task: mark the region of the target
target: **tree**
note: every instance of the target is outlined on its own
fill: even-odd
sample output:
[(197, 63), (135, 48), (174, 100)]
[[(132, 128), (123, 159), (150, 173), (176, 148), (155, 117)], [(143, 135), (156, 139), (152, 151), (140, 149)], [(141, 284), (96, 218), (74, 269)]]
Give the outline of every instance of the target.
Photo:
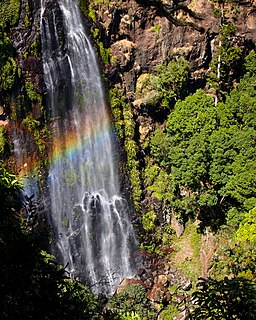
[(207, 279), (200, 278), (196, 288), (198, 288), (192, 295), (195, 308), (192, 314), (192, 319), (196, 319), (201, 320), (201, 319), (224, 320), (234, 319), (241, 320), (245, 319), (252, 320), (255, 318), (256, 299), (256, 289), (255, 284), (243, 278), (237, 278), (231, 279), (225, 278), (219, 281), (211, 278)]
[(156, 67), (157, 74), (156, 79), (156, 87), (158, 92), (162, 99), (161, 103), (162, 107), (169, 108), (172, 100), (176, 101), (184, 96), (184, 93), (186, 93), (186, 87), (190, 72), (189, 66), (189, 62), (180, 57), (176, 60), (171, 60), (166, 64), (161, 64)]
[[(256, 204), (256, 166), (255, 162), (256, 118), (255, 70), (254, 66), (255, 60), (255, 53), (250, 53), (245, 60), (244, 76), (236, 87), (227, 95), (225, 103), (220, 103), (215, 107), (213, 98), (206, 94), (203, 90), (199, 90), (182, 101), (177, 101), (167, 120), (166, 127), (166, 132), (158, 128), (151, 136), (150, 145), (150, 152), (153, 159), (151, 166), (155, 164), (168, 175), (172, 185), (171, 189), (163, 187), (164, 179), (162, 183), (162, 190), (170, 190), (168, 197), (169, 206), (174, 213), (185, 220), (192, 214), (203, 222), (203, 226), (210, 225), (214, 228), (225, 222), (236, 227), (241, 221), (244, 212), (252, 209)], [(150, 188), (154, 192), (157, 187), (157, 178)]]
[(0, 30), (0, 75), (1, 73), (0, 82), (0, 90), (7, 90), (11, 89), (14, 83), (17, 69), (16, 63), (13, 57), (13, 49), (12, 47), (9, 39), (4, 31), (1, 31), (1, 27)]
[(120, 318), (119, 315), (130, 314), (134, 311), (136, 314), (135, 319), (140, 319), (139, 316), (145, 320), (153, 318), (153, 314), (148, 303), (146, 296), (146, 292), (144, 287), (138, 284), (133, 284), (126, 287), (123, 291), (118, 294), (114, 295), (109, 301), (106, 306), (107, 311), (116, 314), (118, 319), (123, 319), (122, 316)]
[(233, 6), (229, 6), (230, 9), (228, 15), (225, 7), (225, 3), (234, 2), (231, 0), (213, 0), (212, 2), (219, 4), (216, 10), (215, 8), (215, 16), (220, 19), (219, 28), (219, 40), (216, 58), (212, 60), (211, 65), (212, 71), (209, 75), (208, 81), (216, 91), (215, 100), (215, 105), (216, 107), (219, 99), (225, 99), (225, 95), (232, 87), (235, 80), (239, 77), (240, 73), (239, 63), (241, 63), (242, 59), (242, 51), (239, 46), (235, 44), (236, 36), (236, 28), (234, 20), (234, 13), (235, 3)]
[(236, 232), (236, 236), (237, 240), (244, 242), (248, 241), (252, 243), (256, 243), (256, 208), (255, 206), (252, 210), (245, 214), (244, 218), (240, 224), (238, 229)]

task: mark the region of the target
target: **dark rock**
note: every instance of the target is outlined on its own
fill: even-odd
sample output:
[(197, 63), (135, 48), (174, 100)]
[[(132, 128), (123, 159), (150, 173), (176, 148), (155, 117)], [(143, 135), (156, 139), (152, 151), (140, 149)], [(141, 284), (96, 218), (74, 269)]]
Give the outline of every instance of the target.
[(139, 268), (137, 272), (137, 274), (140, 278), (144, 273), (145, 275), (146, 270), (143, 268)]

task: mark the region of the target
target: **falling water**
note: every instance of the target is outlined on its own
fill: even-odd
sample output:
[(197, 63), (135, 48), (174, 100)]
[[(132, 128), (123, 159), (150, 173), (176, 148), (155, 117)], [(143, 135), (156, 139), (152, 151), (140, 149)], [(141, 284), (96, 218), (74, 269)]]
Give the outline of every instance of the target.
[(52, 123), (53, 137), (52, 150), (50, 158), (49, 178), (50, 211), (51, 222), (55, 230), (56, 254), (61, 257), (63, 265), (68, 263), (69, 272), (75, 277), (88, 284), (94, 293), (112, 294), (122, 278), (132, 276), (134, 272), (134, 254), (136, 242), (129, 215), (129, 210), (126, 200), (120, 196), (120, 190), (118, 178), (114, 165), (115, 161), (113, 154), (113, 136), (99, 72), (94, 52), (86, 34), (79, 10), (77, 0), (60, 0), (52, 1), (42, 0), (41, 27), (44, 76), (48, 94), (48, 107)]

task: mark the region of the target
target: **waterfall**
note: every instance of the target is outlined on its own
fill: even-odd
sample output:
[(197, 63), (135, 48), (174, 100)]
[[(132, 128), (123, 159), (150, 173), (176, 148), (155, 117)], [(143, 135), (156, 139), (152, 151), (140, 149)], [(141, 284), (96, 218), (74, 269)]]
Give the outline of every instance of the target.
[(73, 0), (59, 0), (53, 1), (41, 0), (42, 9), (41, 14), (41, 26), (42, 52), (45, 84), (47, 88), (48, 106), (53, 135), (48, 178), (50, 205), (50, 220), (54, 229), (55, 253), (61, 260), (73, 277), (85, 282), (94, 293), (110, 295), (114, 292), (119, 282), (125, 277), (133, 277), (135, 268), (134, 256), (136, 249), (136, 241), (133, 229), (131, 224), (127, 202), (120, 194), (120, 188), (115, 163), (114, 137), (104, 95), (101, 79), (94, 52), (85, 30), (77, 1)]

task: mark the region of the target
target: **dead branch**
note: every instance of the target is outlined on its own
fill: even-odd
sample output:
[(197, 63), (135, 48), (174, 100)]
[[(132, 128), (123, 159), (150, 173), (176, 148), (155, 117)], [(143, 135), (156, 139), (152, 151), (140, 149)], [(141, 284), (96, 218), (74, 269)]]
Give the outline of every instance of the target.
[(162, 0), (136, 0), (138, 3), (144, 6), (149, 7), (154, 7), (156, 10), (158, 15), (166, 17), (170, 22), (176, 26), (188, 26), (202, 33), (206, 30), (205, 29), (197, 24), (189, 21), (181, 20), (178, 19), (174, 17), (175, 12), (180, 11), (180, 10), (186, 13), (190, 16), (197, 20), (202, 20), (202, 17), (201, 17), (197, 14), (187, 7), (186, 1), (180, 0), (174, 0), (167, 4), (168, 3), (163, 3)]

